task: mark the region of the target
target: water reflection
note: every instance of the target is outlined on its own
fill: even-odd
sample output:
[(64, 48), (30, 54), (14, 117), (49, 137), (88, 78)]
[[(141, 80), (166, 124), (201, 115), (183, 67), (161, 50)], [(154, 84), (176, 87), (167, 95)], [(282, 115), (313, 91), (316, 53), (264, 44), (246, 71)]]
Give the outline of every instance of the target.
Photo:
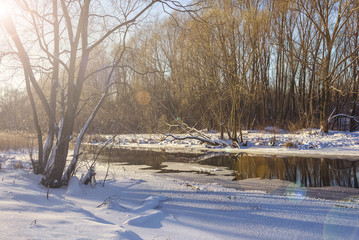
[[(101, 154), (100, 160), (114, 162), (119, 162), (131, 165), (147, 165), (149, 169), (155, 169), (164, 172), (170, 172), (162, 162), (181, 162), (193, 165), (208, 165), (216, 167), (226, 167), (233, 171), (234, 180), (242, 180), (251, 178), (272, 179), (278, 179), (293, 182), (301, 186), (309, 187), (340, 186), (352, 188), (359, 188), (358, 180), (359, 174), (359, 170), (358, 161), (349, 161), (340, 159), (336, 160), (331, 159), (319, 158), (288, 157), (262, 156), (243, 154), (207, 154), (203, 155), (186, 153), (170, 153), (164, 152), (144, 151), (121, 149), (108, 149)], [(180, 170), (172, 169), (174, 173)]]
[[(149, 169), (161, 170), (166, 166), (161, 163), (170, 161), (175, 162), (189, 162), (202, 156), (201, 154), (181, 153), (170, 153), (162, 151), (133, 150), (125, 149), (114, 148), (112, 149), (104, 149), (101, 153), (99, 157), (99, 161), (108, 162), (106, 161), (120, 163), (131, 165), (145, 165), (149, 166)], [(99, 150), (96, 146), (89, 149), (89, 154), (96, 154)]]
[(236, 180), (241, 180), (249, 178), (278, 179), (294, 182), (302, 186), (309, 187), (338, 186), (358, 188), (358, 161), (353, 161), (311, 158), (293, 157), (287, 158), (265, 157), (242, 155), (237, 158), (234, 170), (236, 175)]

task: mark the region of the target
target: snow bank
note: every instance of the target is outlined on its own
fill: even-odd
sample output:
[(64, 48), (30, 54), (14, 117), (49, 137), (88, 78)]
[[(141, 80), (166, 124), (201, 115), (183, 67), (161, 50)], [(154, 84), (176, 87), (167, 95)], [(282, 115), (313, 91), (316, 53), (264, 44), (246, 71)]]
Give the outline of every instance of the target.
[[(130, 134), (124, 135), (119, 135), (115, 140), (115, 147), (134, 149), (148, 149), (156, 151), (178, 152), (182, 151), (200, 153), (204, 151), (211, 152), (221, 152), (238, 153), (242, 152), (256, 154), (276, 155), (297, 156), (319, 157), (349, 159), (359, 159), (359, 132), (347, 132), (331, 131), (327, 134), (323, 134), (319, 129), (308, 129), (299, 131), (292, 133), (271, 127), (259, 131), (243, 131), (243, 139), (247, 144), (238, 148), (228, 147), (218, 147), (207, 146), (199, 141), (194, 139), (179, 140), (165, 139), (163, 135), (149, 134), (140, 134), (134, 135)], [(113, 136), (104, 136), (100, 137), (90, 137), (87, 144), (98, 145), (104, 144), (105, 140), (109, 139)], [(218, 133), (207, 134), (211, 139), (216, 140), (220, 139)], [(177, 135), (180, 137), (185, 137), (185, 135)]]

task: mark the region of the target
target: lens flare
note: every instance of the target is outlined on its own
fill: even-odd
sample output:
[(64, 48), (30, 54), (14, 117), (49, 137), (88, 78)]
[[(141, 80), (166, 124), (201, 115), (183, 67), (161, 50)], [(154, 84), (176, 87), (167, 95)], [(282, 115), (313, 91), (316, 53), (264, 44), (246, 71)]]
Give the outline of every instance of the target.
[(299, 201), (299, 202), (304, 200), (307, 195), (307, 189), (304, 187), (298, 186), (300, 185), (293, 183), (291, 183), (287, 186), (285, 194), (288, 199), (288, 200), (296, 202)]
[(143, 105), (148, 105), (151, 100), (151, 96), (149, 92), (144, 90), (142, 91), (137, 92), (136, 97), (136, 99), (139, 104), (145, 106)]
[(346, 212), (358, 211), (359, 196), (353, 196), (344, 199), (333, 206), (327, 214), (326, 219), (324, 226), (324, 239), (336, 239), (340, 238), (350, 240), (358, 239), (359, 233), (359, 218), (348, 218), (348, 215), (346, 215)]

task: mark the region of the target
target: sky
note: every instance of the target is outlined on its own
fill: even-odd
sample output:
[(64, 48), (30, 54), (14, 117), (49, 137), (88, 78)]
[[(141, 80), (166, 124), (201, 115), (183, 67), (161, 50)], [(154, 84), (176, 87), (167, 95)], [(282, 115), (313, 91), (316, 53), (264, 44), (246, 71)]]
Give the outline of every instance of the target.
[[(0, 89), (13, 88), (25, 88), (24, 75), (22, 70), (16, 57), (12, 56), (4, 56), (0, 64)], [(0, 26), (0, 56), (9, 51), (7, 49), (9, 38), (5, 32), (4, 26)], [(14, 8), (9, 5), (14, 1), (1, 0), (0, 3), (0, 20), (4, 15), (7, 11), (14, 12)], [(149, 16), (148, 15), (149, 19), (153, 18), (157, 18), (158, 16), (163, 17), (168, 16), (163, 11), (161, 4), (156, 4), (152, 9)], [(108, 7), (110, 13), (113, 6), (110, 0), (100, 0), (100, 2), (105, 8)], [(13, 20), (20, 34), (23, 21), (17, 21), (16, 15), (12, 15)], [(172, 12), (171, 8), (165, 7), (167, 12)], [(35, 53), (37, 48), (36, 44), (31, 47), (35, 48)], [(16, 72), (12, 69), (16, 66)], [(19, 36), (23, 39), (23, 36)], [(39, 78), (39, 74), (36, 76)], [(11, 68), (12, 70), (7, 70)]]

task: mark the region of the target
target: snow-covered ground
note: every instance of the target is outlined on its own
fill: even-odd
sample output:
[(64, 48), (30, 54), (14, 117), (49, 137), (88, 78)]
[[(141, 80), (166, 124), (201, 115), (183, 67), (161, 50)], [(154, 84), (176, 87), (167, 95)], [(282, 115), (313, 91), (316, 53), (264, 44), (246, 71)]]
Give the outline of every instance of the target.
[[(288, 186), (286, 195), (282, 196), (255, 191), (239, 191), (216, 184), (200, 184), (156, 175), (148, 171), (141, 171), (131, 165), (110, 170), (110, 179), (102, 188), (101, 181), (104, 176), (105, 166), (98, 168), (98, 186), (82, 186), (76, 176), (72, 179), (68, 188), (53, 189), (49, 190), (38, 184), (41, 176), (36, 176), (29, 172), (27, 161), (15, 158), (2, 161), (0, 189), (0, 239), (164, 239), (359, 239), (359, 196), (353, 196), (345, 201), (332, 201), (306, 198), (303, 189), (293, 184)], [(19, 160), (25, 168), (17, 169), (14, 165), (20, 166)]]
[[(2, 153), (0, 159), (1, 168), (0, 173), (0, 239), (190, 239), (359, 239), (359, 189), (351, 189), (352, 195), (345, 195), (345, 199), (329, 200), (307, 197), (310, 190), (291, 183), (285, 184), (284, 195), (272, 194), (257, 190), (245, 191), (226, 187), (214, 182), (196, 181), (164, 174), (159, 174), (149, 170), (141, 170), (141, 166), (115, 164), (110, 167), (108, 181), (102, 186), (107, 166), (98, 165), (96, 169), (97, 185), (87, 186), (80, 184), (81, 173), (87, 169), (80, 169), (76, 176), (72, 178), (68, 188), (48, 189), (39, 184), (40, 177), (31, 174), (29, 158), (26, 154), (14, 153)], [(274, 133), (248, 132), (244, 135), (249, 146), (240, 148), (210, 149), (212, 151), (252, 151), (261, 153), (286, 154), (308, 154), (357, 159), (359, 151), (359, 134), (334, 132), (327, 135), (303, 133), (301, 134), (275, 133), (276, 143), (273, 147), (268, 145)], [(206, 146), (194, 140), (178, 141), (160, 140), (161, 136), (153, 135), (128, 135), (117, 138), (118, 145), (129, 148), (147, 148), (178, 151), (178, 150), (199, 151), (208, 150)], [(278, 184), (278, 180), (262, 180), (271, 187), (271, 192), (275, 193), (276, 186), (283, 188), (283, 184)], [(290, 141), (298, 148), (287, 148), (282, 145)]]
[[(203, 151), (224, 152), (236, 153), (241, 152), (256, 154), (296, 156), (320, 157), (359, 160), (359, 132), (349, 132), (331, 131), (327, 134), (322, 134), (320, 130), (316, 129), (304, 130), (293, 133), (290, 133), (283, 130), (272, 128), (267, 128), (261, 131), (243, 131), (243, 141), (247, 142), (247, 146), (233, 147), (214, 147), (204, 144), (197, 140), (190, 139), (184, 140), (174, 140), (170, 137), (166, 138), (162, 135), (158, 134), (134, 134), (118, 135), (115, 142), (118, 147), (134, 149), (145, 149), (170, 151), (203, 152)], [(111, 136), (93, 136), (88, 139), (88, 143), (97, 144), (103, 144), (106, 140), (111, 138)], [(206, 133), (213, 140), (219, 140), (219, 133)], [(175, 135), (182, 137), (189, 135)], [(272, 147), (271, 142), (275, 144)]]

